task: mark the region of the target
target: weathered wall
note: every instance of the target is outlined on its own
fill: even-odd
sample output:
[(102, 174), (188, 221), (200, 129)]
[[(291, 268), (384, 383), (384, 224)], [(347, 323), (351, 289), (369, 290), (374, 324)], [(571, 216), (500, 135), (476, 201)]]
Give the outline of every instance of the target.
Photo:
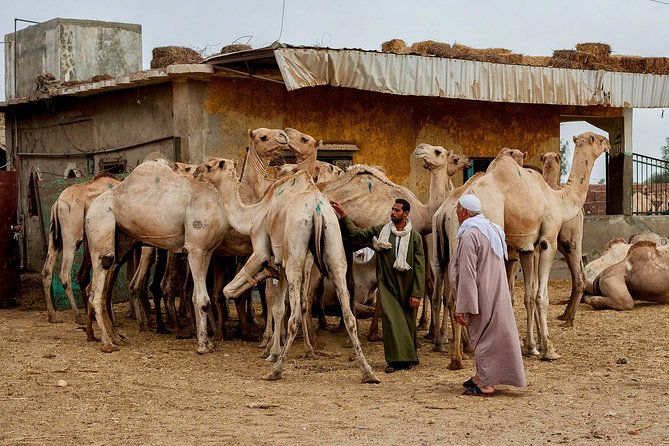
[[(38, 216), (28, 216), (28, 184), (30, 172), (38, 170), (44, 179), (52, 179), (64, 175), (69, 168), (76, 168), (88, 174), (88, 158), (92, 153), (96, 174), (100, 170), (100, 161), (126, 160), (129, 167), (133, 168), (140, 163), (147, 154), (153, 151), (161, 151), (171, 160), (173, 155), (172, 85), (168, 83), (153, 86), (121, 91), (82, 98), (55, 98), (47, 104), (42, 102), (15, 109), (19, 125), (17, 152), (25, 154), (20, 157), (20, 205), (26, 218), (26, 235), (28, 239), (26, 265), (31, 270), (41, 269), (46, 249), (42, 242), (42, 229)], [(46, 157), (42, 154), (68, 154), (67, 157)], [(104, 153), (93, 153), (125, 147), (130, 148)], [(13, 118), (8, 121), (8, 127), (13, 127)]]
[[(5, 46), (5, 92), (7, 98), (28, 96), (32, 92), (35, 79), (37, 75), (47, 72), (54, 74), (57, 79), (64, 81), (87, 80), (98, 74), (107, 74), (115, 77), (142, 70), (141, 25), (97, 21), (56, 18), (52, 20), (25, 28), (14, 34), (7, 34), (4, 40), (13, 42)], [(14, 48), (18, 48), (16, 55), (16, 87), (18, 94), (14, 94)]]
[[(472, 156), (494, 157), (501, 147), (516, 147), (529, 152), (529, 162), (537, 165), (540, 154), (549, 151), (559, 151), (559, 124), (561, 115), (622, 116), (622, 110), (615, 109), (493, 103), (433, 98), (398, 96), (332, 87), (305, 88), (288, 93), (282, 85), (254, 80), (224, 79), (210, 82), (204, 107), (209, 114), (209, 131), (212, 136), (207, 143), (208, 153), (212, 155), (241, 158), (247, 145), (245, 129), (259, 127), (293, 127), (324, 141), (356, 144), (360, 150), (354, 156), (353, 162), (385, 166), (392, 180), (415, 191), (422, 200), (427, 199), (429, 176), (411, 156), (416, 145), (422, 142), (438, 145)], [(459, 173), (454, 179), (456, 183), (462, 182)]]

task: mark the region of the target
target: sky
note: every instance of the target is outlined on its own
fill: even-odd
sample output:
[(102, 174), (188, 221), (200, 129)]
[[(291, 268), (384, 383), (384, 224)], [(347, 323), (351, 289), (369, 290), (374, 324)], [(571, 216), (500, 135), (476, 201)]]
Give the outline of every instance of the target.
[[(268, 45), (277, 39), (286, 44), (378, 50), (383, 42), (395, 38), (403, 39), (409, 44), (424, 40), (458, 43), (474, 47), (502, 47), (527, 55), (551, 55), (554, 49), (572, 49), (580, 42), (600, 42), (609, 44), (614, 54), (669, 57), (669, 0), (399, 0), (274, 0), (218, 1), (122, 0), (105, 1), (77, 0), (0, 0), (0, 32), (2, 36), (14, 32), (14, 18), (43, 22), (58, 17), (124, 22), (142, 24), (143, 68), (149, 69), (152, 48), (171, 45), (191, 47), (208, 55), (218, 52), (222, 46), (235, 42), (248, 43), (255, 48)], [(661, 147), (669, 136), (669, 109), (665, 117), (662, 109), (635, 109), (633, 125), (633, 152), (660, 158)], [(571, 136), (591, 128), (585, 125), (568, 124), (561, 127), (561, 138), (571, 141)], [(604, 176), (602, 168), (596, 166), (592, 176), (593, 183)], [(4, 80), (4, 65), (0, 63), (0, 78)], [(30, 25), (18, 22), (19, 30)], [(5, 99), (4, 91), (0, 91), (0, 102)]]

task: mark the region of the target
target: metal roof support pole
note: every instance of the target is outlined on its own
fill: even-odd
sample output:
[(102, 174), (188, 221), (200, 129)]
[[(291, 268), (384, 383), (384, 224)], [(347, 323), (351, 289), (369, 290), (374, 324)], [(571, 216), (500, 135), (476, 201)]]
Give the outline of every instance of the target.
[(620, 214), (628, 216), (632, 215), (633, 175), (633, 164), (632, 155), (633, 151), (632, 142), (633, 127), (632, 129), (633, 113), (633, 108), (625, 108), (623, 111), (623, 138), (621, 150), (613, 153), (609, 160), (607, 183), (607, 214), (611, 215)]

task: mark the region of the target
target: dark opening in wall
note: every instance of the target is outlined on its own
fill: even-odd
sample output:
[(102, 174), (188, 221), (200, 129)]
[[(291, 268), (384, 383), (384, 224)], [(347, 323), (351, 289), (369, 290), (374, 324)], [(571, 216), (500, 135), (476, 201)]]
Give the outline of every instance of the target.
[(124, 159), (119, 160), (110, 161), (100, 160), (100, 172), (104, 172), (114, 174), (121, 174), (126, 172), (127, 161)]

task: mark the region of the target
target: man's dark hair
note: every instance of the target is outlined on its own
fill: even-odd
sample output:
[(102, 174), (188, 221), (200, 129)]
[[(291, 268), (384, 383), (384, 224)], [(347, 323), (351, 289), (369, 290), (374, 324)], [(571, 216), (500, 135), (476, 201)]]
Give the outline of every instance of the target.
[(394, 203), (401, 204), (403, 208), (404, 213), (405, 212), (409, 212), (411, 207), (409, 202), (406, 200), (401, 198), (397, 198)]

